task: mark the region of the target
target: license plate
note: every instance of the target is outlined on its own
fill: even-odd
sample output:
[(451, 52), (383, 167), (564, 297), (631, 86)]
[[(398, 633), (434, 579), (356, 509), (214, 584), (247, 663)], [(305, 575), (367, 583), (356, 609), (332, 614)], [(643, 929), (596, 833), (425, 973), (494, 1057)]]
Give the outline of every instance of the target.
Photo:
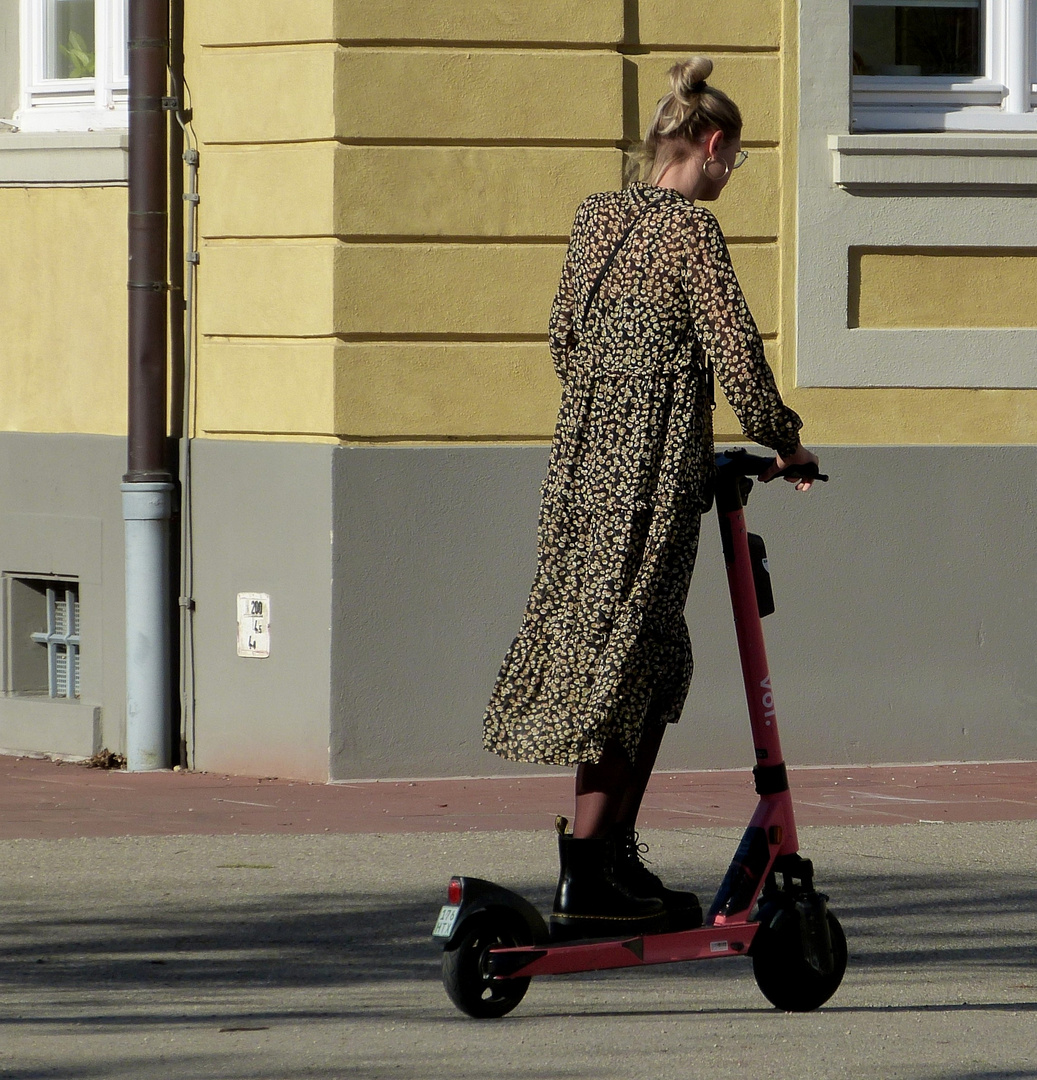
[(452, 933), (460, 911), (460, 906), (454, 905), (443, 905), (431, 935), (435, 938), (449, 939)]

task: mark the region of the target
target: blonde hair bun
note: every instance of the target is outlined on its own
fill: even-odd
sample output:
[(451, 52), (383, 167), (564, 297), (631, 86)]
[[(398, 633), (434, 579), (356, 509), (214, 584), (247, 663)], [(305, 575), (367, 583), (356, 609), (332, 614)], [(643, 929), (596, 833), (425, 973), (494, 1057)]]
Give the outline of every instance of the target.
[(640, 148), (633, 156), (631, 174), (635, 168), (651, 183), (655, 183), (669, 165), (687, 155), (693, 143), (710, 130), (720, 130), (727, 141), (739, 136), (742, 129), (742, 118), (737, 106), (725, 93), (705, 82), (713, 70), (713, 62), (707, 57), (695, 56), (675, 63), (669, 70), (670, 90), (659, 101)]
[(709, 58), (702, 56), (695, 56), (676, 63), (669, 70), (669, 79), (674, 97), (685, 106), (694, 106), (695, 100), (706, 87), (706, 81), (712, 72), (714, 65)]

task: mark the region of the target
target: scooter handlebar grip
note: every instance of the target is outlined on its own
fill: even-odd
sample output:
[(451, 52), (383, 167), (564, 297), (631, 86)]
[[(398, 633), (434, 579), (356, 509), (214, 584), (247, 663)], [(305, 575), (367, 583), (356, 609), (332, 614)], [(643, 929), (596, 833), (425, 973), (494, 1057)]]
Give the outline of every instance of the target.
[(828, 474), (821, 474), (816, 463), (811, 462), (803, 464), (793, 464), (778, 472), (770, 480), (781, 478), (791, 480), (797, 480), (804, 479), (813, 481), (828, 482), (829, 478)]

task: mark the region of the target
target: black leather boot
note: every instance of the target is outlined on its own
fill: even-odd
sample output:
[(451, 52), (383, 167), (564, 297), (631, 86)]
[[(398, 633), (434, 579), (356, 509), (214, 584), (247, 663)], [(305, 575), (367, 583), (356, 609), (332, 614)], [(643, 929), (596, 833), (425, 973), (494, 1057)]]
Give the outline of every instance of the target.
[(640, 843), (638, 834), (632, 826), (618, 826), (613, 833), (615, 848), (615, 876), (620, 885), (639, 896), (659, 898), (663, 903), (669, 916), (669, 929), (676, 931), (698, 928), (703, 922), (703, 912), (698, 898), (694, 893), (669, 889), (642, 863), (641, 854), (648, 846)]
[(559, 817), (556, 821), (559, 845), (560, 875), (550, 922), (552, 940), (568, 940), (577, 938), (633, 936), (662, 930), (666, 924), (665, 904), (659, 899), (637, 895), (618, 882), (614, 873), (615, 847), (614, 837), (578, 839), (565, 832), (566, 818)]

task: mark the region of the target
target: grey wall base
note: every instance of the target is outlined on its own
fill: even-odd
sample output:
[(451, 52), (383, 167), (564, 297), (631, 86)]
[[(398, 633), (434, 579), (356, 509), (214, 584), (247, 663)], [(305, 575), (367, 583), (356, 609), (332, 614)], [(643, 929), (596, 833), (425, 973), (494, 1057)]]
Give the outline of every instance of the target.
[[(342, 447), (198, 440), (194, 445), (195, 723), (186, 735), (195, 768), (316, 780), (526, 774), (531, 769), (499, 760), (481, 749), (480, 719), (502, 657), (517, 629), (534, 567), (538, 492), (548, 452), (542, 447), (466, 446), (427, 448)], [(755, 490), (748, 509), (749, 527), (766, 537), (778, 609), (765, 625), (785, 752), (793, 764), (853, 764), (904, 761), (1029, 759), (1037, 755), (1037, 523), (1037, 448), (842, 448), (823, 451), (833, 481), (804, 498), (783, 484)], [(0, 696), (0, 749), (80, 754), (124, 747), (124, 663), (122, 525), (118, 494), (125, 445), (118, 439), (2, 434), (0, 438), (0, 571), (73, 575), (81, 580), (84, 691), (79, 705)], [(696, 674), (684, 718), (667, 736), (660, 764), (667, 769), (748, 767), (752, 754), (715, 517), (708, 516), (687, 612), (696, 654)], [(236, 596), (247, 591), (271, 596), (271, 650), (265, 659), (237, 655)]]
[[(832, 448), (822, 455), (833, 480), (805, 497), (783, 483), (757, 489), (748, 506), (749, 525), (767, 540), (778, 610), (764, 624), (786, 755), (796, 765), (1030, 758), (1037, 755), (1037, 526), (1037, 448)], [(331, 770), (334, 778), (515, 773), (524, 767), (499, 761), (480, 749), (480, 718), (502, 656), (516, 632), (533, 571), (538, 490), (547, 456), (544, 448), (343, 449), (335, 453), (335, 672)], [(696, 675), (682, 722), (667, 736), (660, 762), (664, 769), (746, 767), (753, 761), (715, 515), (703, 522), (703, 540), (687, 613), (696, 654)]]
[(0, 724), (2, 752), (15, 754), (19, 752), (44, 753), (65, 757), (88, 758), (103, 748), (102, 709), (70, 702), (8, 696), (0, 702)]
[[(332, 653), (332, 446), (199, 441), (193, 447), (194, 629), (196, 720), (188, 738), (193, 766), (202, 770), (327, 780), (331, 681), (339, 660)], [(263, 658), (237, 656), (237, 594), (250, 592), (270, 595), (270, 654)]]
[[(125, 442), (105, 437), (0, 433), (0, 574), (41, 574), (78, 579), (80, 587), (81, 631), (81, 697), (79, 703), (0, 694), (0, 746), (6, 751), (40, 752), (85, 757), (104, 746), (119, 751), (125, 740), (125, 659), (123, 529), (119, 484), (125, 465)], [(6, 626), (0, 625), (0, 645), (6, 653)]]

